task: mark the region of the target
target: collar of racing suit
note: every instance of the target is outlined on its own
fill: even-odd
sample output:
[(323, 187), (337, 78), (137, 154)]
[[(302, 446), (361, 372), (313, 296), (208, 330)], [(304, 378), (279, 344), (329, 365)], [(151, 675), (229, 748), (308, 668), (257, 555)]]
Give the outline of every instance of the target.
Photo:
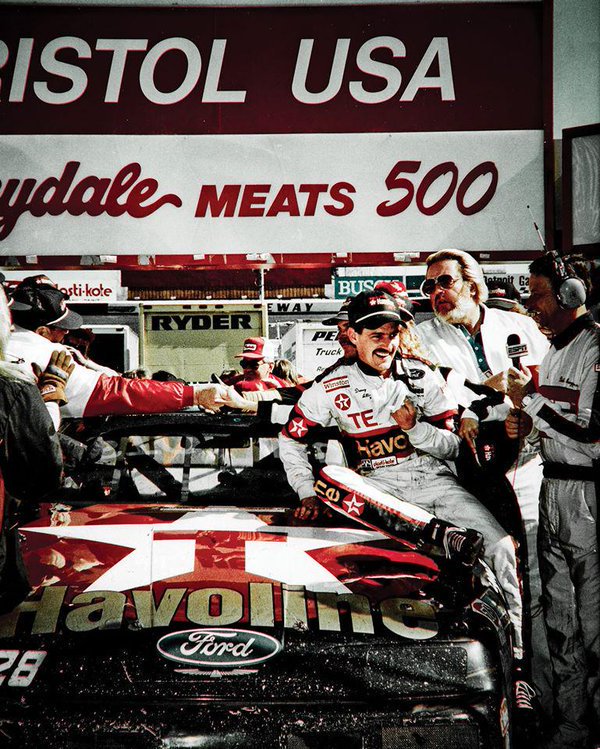
[[(391, 368), (383, 375), (377, 370), (371, 367), (358, 358), (355, 360), (358, 367), (365, 375), (378, 377), (384, 379), (391, 377), (395, 379), (405, 379), (401, 372), (399, 370), (402, 366), (401, 361), (403, 357), (399, 352), (395, 356)], [(352, 361), (347, 363), (353, 363)]]
[(563, 331), (551, 339), (552, 344), (558, 351), (567, 345), (584, 329), (588, 327), (594, 327), (596, 324), (590, 312), (588, 312), (579, 317)]

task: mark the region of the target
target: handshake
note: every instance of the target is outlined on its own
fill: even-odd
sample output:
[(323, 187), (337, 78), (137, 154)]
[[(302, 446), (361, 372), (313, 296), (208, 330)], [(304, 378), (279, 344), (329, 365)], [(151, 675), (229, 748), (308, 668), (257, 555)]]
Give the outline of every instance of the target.
[(194, 385), (194, 405), (210, 413), (214, 413), (225, 407), (237, 410), (254, 413), (257, 409), (257, 402), (244, 397), (237, 392), (232, 386), (228, 386), (222, 383), (216, 383), (218, 384)]

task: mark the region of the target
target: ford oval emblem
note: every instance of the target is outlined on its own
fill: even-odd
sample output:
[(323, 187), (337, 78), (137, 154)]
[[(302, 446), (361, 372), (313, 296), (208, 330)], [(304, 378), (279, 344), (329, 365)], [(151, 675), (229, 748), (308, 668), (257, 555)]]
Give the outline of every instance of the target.
[(157, 643), (157, 648), (160, 654), (167, 659), (182, 663), (215, 667), (239, 668), (264, 662), (279, 653), (282, 647), (280, 642), (272, 636), (251, 630), (214, 628), (177, 631), (163, 636)]

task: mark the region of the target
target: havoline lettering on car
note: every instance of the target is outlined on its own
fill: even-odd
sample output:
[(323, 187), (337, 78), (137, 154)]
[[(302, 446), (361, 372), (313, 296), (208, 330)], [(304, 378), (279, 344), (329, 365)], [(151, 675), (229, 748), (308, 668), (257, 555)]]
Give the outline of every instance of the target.
[[(292, 517), (296, 503), (276, 455), (275, 428), (253, 417), (191, 413), (119, 418), (69, 425), (70, 433), (86, 443), (87, 454), (58, 495), (44, 499), (36, 516), (20, 523), (20, 559), (32, 592), (0, 619), (0, 730), (7, 745), (157, 747), (173, 746), (276, 747), (376, 747), (417, 746), (508, 747), (510, 740), (510, 632), (503, 600), (492, 573), (482, 563), (473, 574), (451, 570), (423, 553), (337, 516), (303, 524)], [(323, 445), (314, 445), (315, 461), (323, 454)]]

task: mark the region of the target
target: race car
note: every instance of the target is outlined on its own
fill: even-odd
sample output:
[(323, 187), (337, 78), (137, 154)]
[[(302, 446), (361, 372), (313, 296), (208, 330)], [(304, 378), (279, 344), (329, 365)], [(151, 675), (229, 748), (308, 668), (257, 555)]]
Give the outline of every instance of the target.
[[(44, 500), (19, 530), (19, 551), (30, 592), (26, 599), (0, 617), (0, 745), (18, 747), (164, 747), (320, 749), (394, 749), (401, 746), (425, 749), (492, 749), (511, 746), (510, 626), (502, 595), (490, 570), (480, 561), (473, 570), (460, 569), (327, 509), (310, 525), (293, 518), (296, 502), (277, 455), (276, 426), (251, 416), (190, 413), (105, 418), (68, 424), (66, 440), (75, 447), (62, 490)], [(324, 433), (311, 448), (315, 468), (339, 454), (331, 435)]]

